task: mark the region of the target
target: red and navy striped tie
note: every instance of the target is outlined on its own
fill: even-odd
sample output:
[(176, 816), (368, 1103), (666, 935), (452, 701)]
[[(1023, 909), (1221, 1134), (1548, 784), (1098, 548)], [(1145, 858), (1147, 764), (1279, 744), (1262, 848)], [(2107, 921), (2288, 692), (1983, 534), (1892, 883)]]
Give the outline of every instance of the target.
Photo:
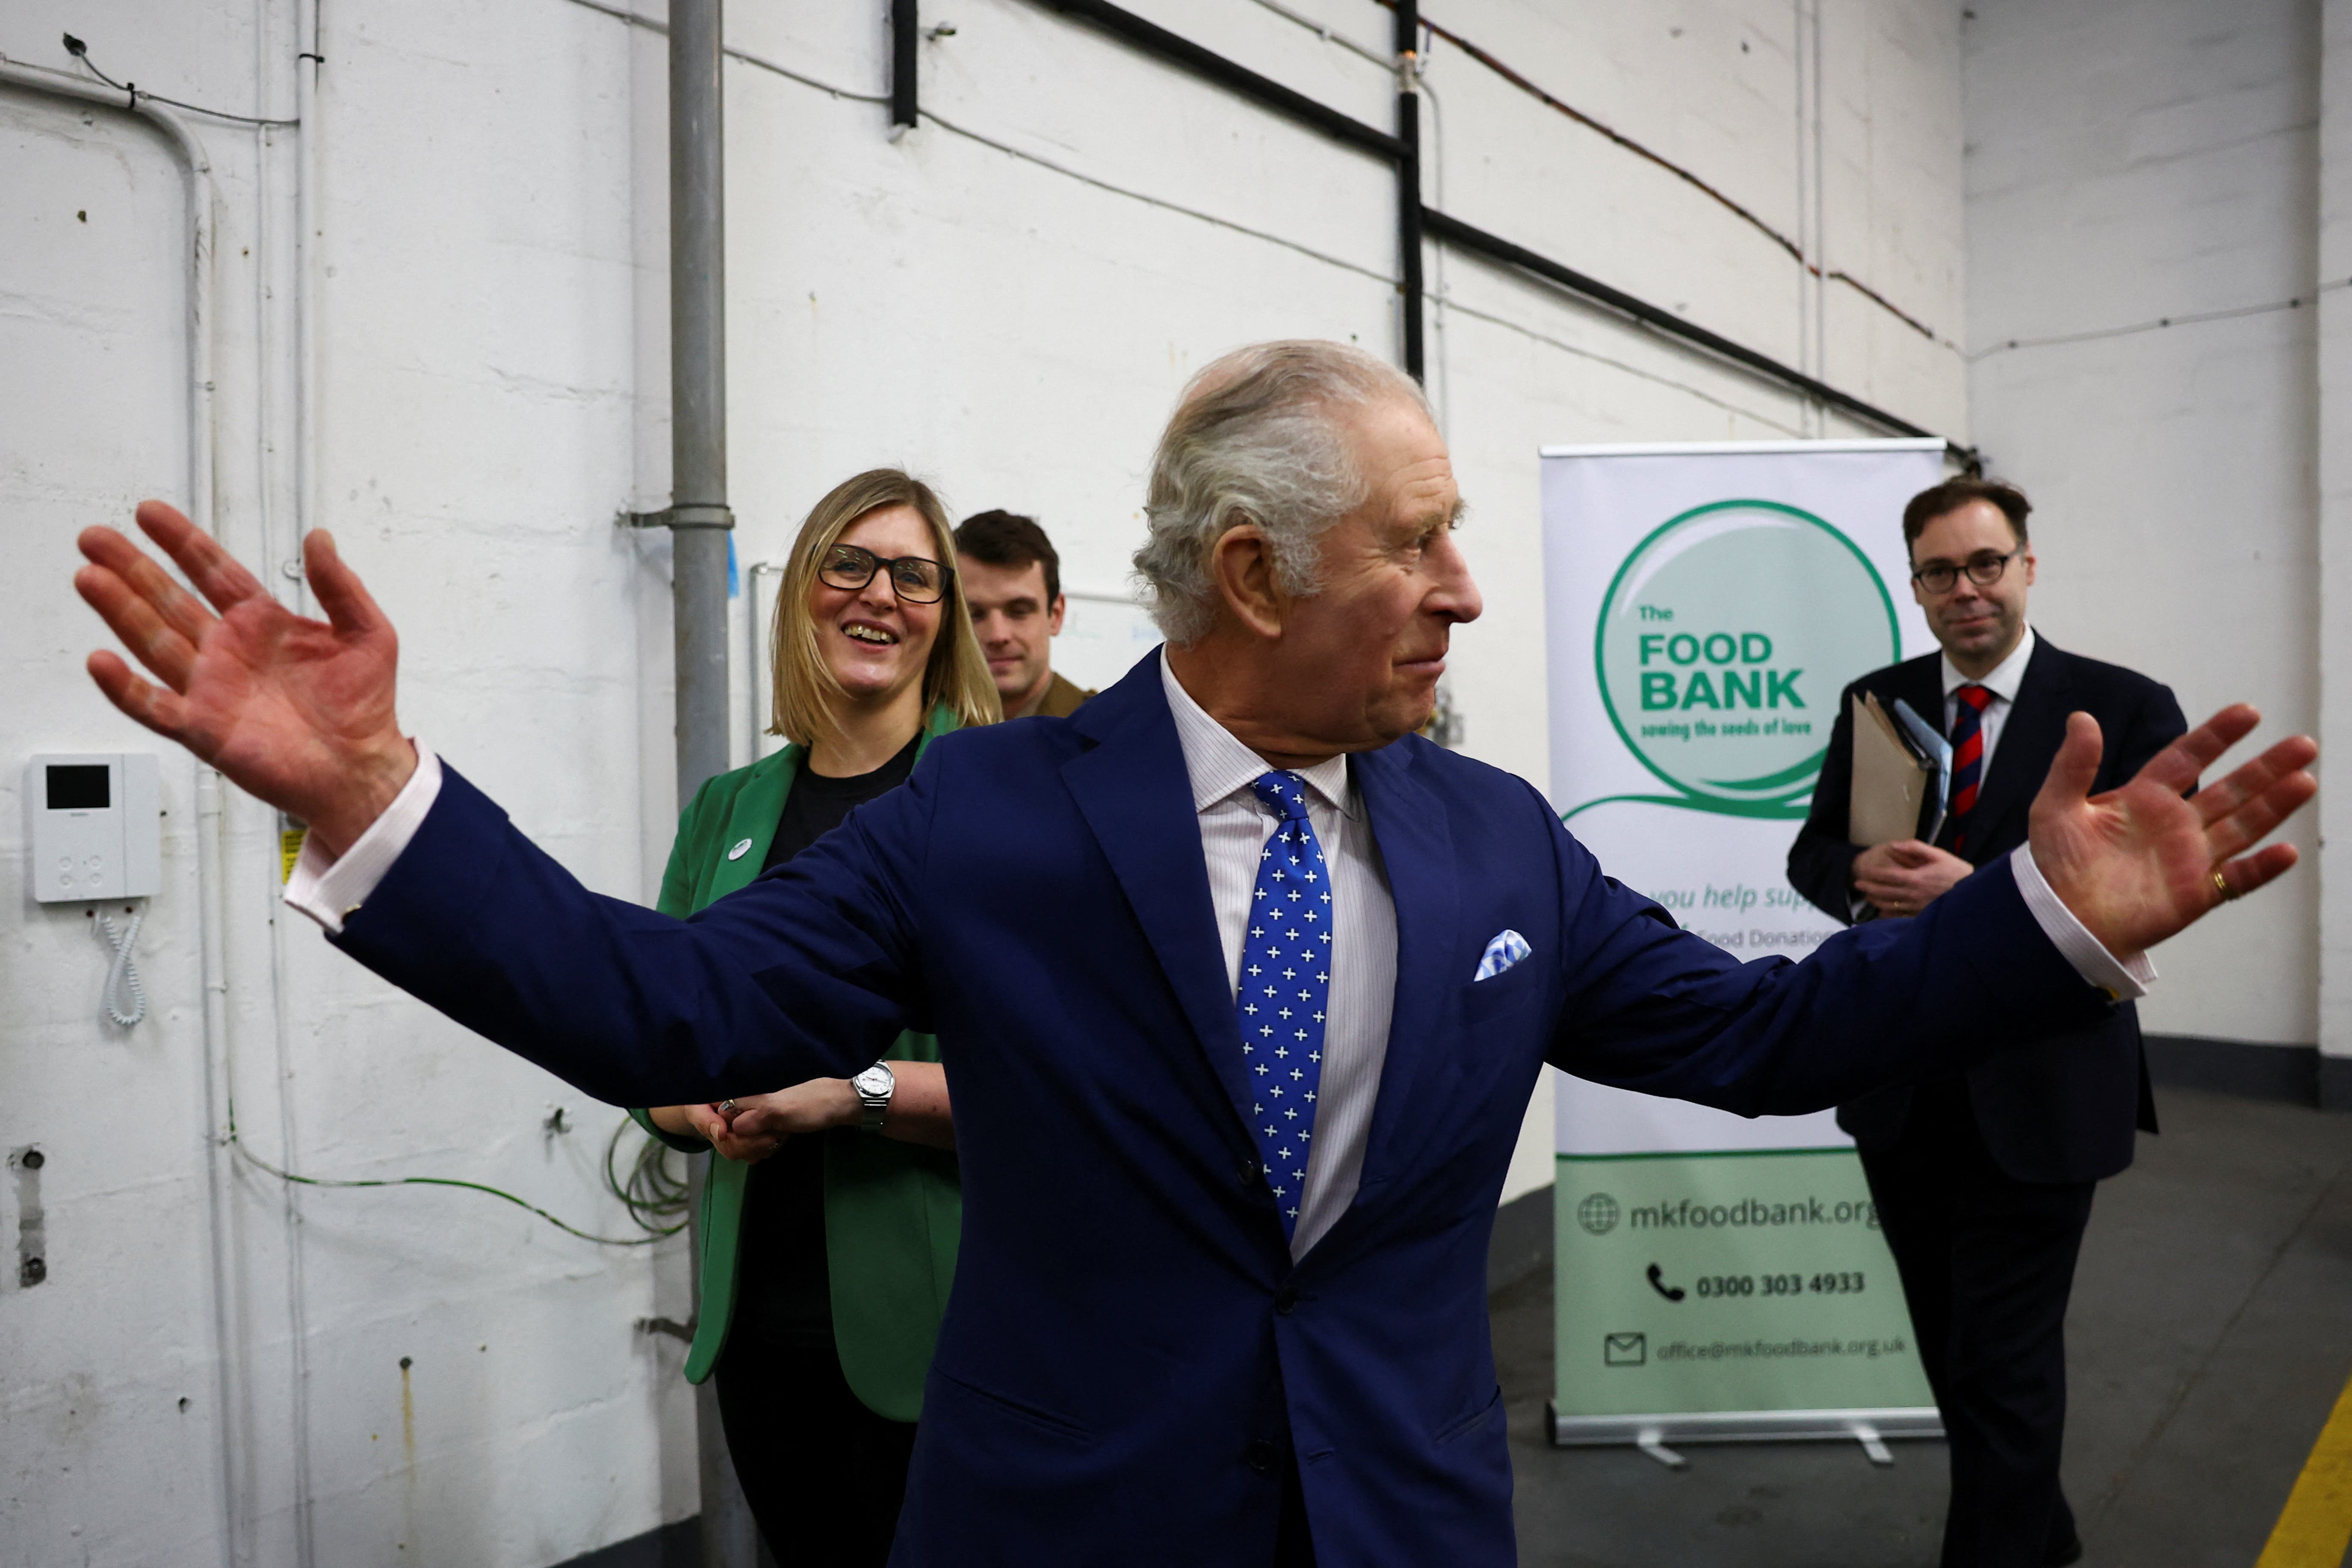
[(1953, 777), (1949, 816), (1953, 827), (1952, 845), (1955, 854), (1964, 852), (1970, 814), (1978, 799), (1983, 768), (1984, 741), (1981, 725), (1983, 714), (1994, 694), (1983, 685), (1964, 684), (1957, 689), (1958, 704), (1950, 739), (1953, 746)]

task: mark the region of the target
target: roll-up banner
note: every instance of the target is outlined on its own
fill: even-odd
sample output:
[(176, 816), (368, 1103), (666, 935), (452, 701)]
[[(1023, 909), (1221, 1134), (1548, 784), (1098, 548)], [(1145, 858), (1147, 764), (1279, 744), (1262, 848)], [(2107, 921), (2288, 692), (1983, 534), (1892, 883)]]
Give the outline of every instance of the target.
[[(1544, 447), (1542, 454), (1553, 808), (1612, 875), (1739, 959), (1801, 958), (1838, 927), (1789, 886), (1785, 856), (1807, 810), (1843, 688), (1859, 675), (1935, 647), (1910, 594), (1900, 519), (1906, 500), (1944, 477), (1944, 443), (1932, 439)], [(1633, 1443), (1675, 1464), (1668, 1442), (1715, 1438), (1843, 1437), (1885, 1458), (1881, 1438), (1940, 1431), (1897, 1279), (1856, 1155), (1831, 1113), (1752, 1120), (1561, 1077), (1557, 1089), (1557, 1360), (1550, 1435), (1559, 1444)]]

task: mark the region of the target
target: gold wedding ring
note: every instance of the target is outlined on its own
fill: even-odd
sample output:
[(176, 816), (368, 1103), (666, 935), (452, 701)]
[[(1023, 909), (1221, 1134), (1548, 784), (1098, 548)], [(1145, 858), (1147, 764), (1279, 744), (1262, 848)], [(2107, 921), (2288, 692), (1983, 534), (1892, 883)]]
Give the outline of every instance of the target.
[(2219, 897), (2224, 901), (2233, 900), (2238, 895), (2232, 890), (2225, 878), (2221, 869), (2216, 868), (2210, 872), (2210, 879)]

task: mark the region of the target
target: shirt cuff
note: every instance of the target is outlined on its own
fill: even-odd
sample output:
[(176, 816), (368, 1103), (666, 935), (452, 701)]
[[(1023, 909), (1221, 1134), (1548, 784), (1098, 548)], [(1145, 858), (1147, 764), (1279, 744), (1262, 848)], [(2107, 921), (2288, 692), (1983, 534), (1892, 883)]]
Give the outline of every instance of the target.
[(2109, 952), (2070, 911), (2049, 885), (2030, 853), (2030, 845), (2021, 845), (2008, 858), (2022, 899), (2047, 937), (2086, 983), (2104, 990), (2119, 1002), (2144, 996), (2158, 974), (2146, 952), (2120, 959)]
[(415, 741), (418, 766), (394, 799), (340, 858), (331, 858), (314, 837), (308, 835), (283, 892), (284, 901), (313, 920), (330, 933), (341, 934), (345, 918), (362, 905), (408, 846), (435, 803), (442, 783), (442, 769), (436, 752)]

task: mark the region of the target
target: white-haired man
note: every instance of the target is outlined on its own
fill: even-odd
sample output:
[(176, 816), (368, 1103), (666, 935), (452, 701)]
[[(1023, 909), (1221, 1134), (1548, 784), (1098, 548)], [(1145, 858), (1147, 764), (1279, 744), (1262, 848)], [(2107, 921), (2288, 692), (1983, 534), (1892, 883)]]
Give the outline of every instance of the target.
[(936, 742), (911, 781), (796, 860), (685, 923), (588, 893), (394, 721), (392, 629), (322, 533), (307, 549), (327, 624), (297, 622), (167, 508), (140, 517), (224, 614), (212, 617), (118, 533), (90, 530), (79, 587), (170, 690), (98, 653), (90, 670), (115, 702), (314, 826), (289, 894), (359, 960), (482, 1033), (614, 1103), (674, 1103), (861, 1068), (903, 1026), (934, 1030), (953, 1080), (965, 1198), (962, 1253), (929, 1384), (894, 1561), (902, 1564), (1497, 1564), (1513, 1562), (1508, 1459), (1484, 1312), (1484, 1260), (1496, 1198), (1538, 1065), (1748, 1112), (1810, 1110), (1883, 1083), (1954, 1068), (2033, 1019), (2077, 1023), (2128, 990), (2142, 950), (2292, 864), (2288, 847), (2243, 853), (2313, 793), (2308, 741), (2287, 741), (2189, 801), (2182, 792), (2255, 718), (2236, 708), (2184, 738), (2123, 791), (2087, 800), (2096, 728), (2080, 716), (2035, 808), (2031, 848), (1949, 890), (1920, 918), (1836, 935), (1806, 962), (1738, 963), (1603, 876), (1527, 784), (1418, 740), (1453, 628), (1480, 607), (1452, 530), (1459, 504), (1446, 451), (1410, 382), (1339, 345), (1277, 342), (1228, 355), (1187, 389), (1154, 459), (1141, 553), (1169, 647), (1069, 719), (962, 732)]

